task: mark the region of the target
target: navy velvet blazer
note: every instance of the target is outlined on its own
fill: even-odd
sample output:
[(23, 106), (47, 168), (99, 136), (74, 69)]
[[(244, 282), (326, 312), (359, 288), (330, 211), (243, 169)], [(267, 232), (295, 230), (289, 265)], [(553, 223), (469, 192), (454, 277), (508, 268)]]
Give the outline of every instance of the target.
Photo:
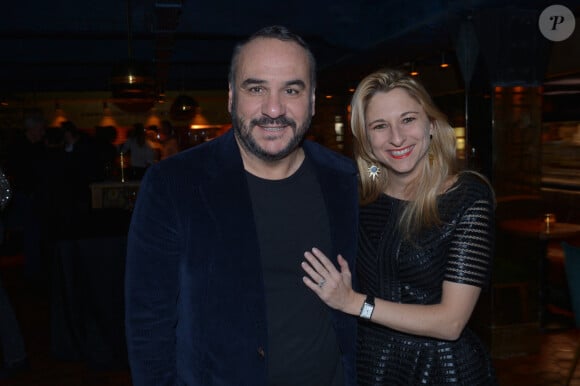
[[(133, 385), (242, 385), (257, 386), (266, 384), (266, 363), (268, 350), (265, 300), (257, 238), (243, 164), (232, 130), (207, 143), (182, 152), (150, 167), (141, 184), (129, 231), (125, 289), (126, 305), (126, 331)], [(334, 249), (331, 256), (341, 253), (354, 270), (358, 216), (356, 169), (351, 161), (313, 142), (305, 141), (304, 150), (315, 166), (327, 206)], [(355, 385), (356, 318), (333, 310), (334, 324), (341, 350), (348, 385)]]

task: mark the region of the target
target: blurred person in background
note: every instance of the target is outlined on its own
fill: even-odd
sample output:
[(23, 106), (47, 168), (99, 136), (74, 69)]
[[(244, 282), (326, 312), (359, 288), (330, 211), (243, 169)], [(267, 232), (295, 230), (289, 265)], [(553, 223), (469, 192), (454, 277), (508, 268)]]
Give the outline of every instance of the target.
[(160, 161), (172, 155), (176, 154), (180, 151), (179, 140), (177, 135), (170, 121), (166, 120), (161, 121), (161, 126), (159, 130), (160, 154)]
[(130, 165), (129, 170), (129, 178), (139, 180), (142, 178), (147, 168), (156, 161), (156, 153), (149, 140), (146, 135), (146, 132), (143, 124), (139, 123), (135, 123), (126, 142), (121, 147), (122, 154), (129, 154)]
[(5, 226), (10, 229), (22, 231), (23, 245), (23, 250), (25, 261), (25, 276), (29, 279), (34, 281), (43, 275), (43, 260), (41, 246), (41, 225), (40, 206), (38, 200), (40, 188), (39, 183), (42, 176), (41, 166), (46, 157), (46, 149), (44, 141), (46, 130), (46, 123), (41, 111), (29, 111), (24, 118), (24, 128), (17, 135), (12, 144), (8, 147), (8, 151), (5, 171), (11, 181), (13, 193), (13, 198), (5, 214)]

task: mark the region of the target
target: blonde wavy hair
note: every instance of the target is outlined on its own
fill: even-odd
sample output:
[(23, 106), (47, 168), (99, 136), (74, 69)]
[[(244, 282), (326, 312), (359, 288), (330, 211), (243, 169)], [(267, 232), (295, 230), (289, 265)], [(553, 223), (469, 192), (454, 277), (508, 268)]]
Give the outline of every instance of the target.
[[(422, 106), (433, 128), (429, 154), (418, 167), (421, 168), (419, 176), (408, 186), (406, 191), (412, 198), (406, 206), (399, 223), (404, 233), (408, 237), (421, 228), (440, 224), (440, 219), (437, 207), (437, 196), (441, 194), (449, 177), (456, 175), (458, 171), (454, 130), (447, 121), (447, 117), (438, 109), (423, 85), (417, 79), (398, 70), (390, 69), (382, 69), (367, 76), (359, 84), (353, 96), (352, 103), (351, 128), (354, 138), (354, 155), (358, 167), (360, 188), (359, 193), (361, 206), (376, 200), (381, 193), (386, 191), (389, 181), (389, 170), (377, 160), (372, 151), (365, 118), (366, 109), (372, 97), (376, 94), (382, 92), (388, 92), (396, 88), (404, 90)], [(371, 165), (378, 165), (382, 170), (375, 179), (370, 178), (368, 170)]]

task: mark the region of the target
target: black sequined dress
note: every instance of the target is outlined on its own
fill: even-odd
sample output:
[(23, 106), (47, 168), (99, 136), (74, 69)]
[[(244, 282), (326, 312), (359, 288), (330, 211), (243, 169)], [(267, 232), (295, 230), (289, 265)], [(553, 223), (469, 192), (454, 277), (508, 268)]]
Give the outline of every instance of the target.
[[(484, 288), (488, 285), (493, 249), (493, 199), (491, 189), (473, 173), (462, 173), (454, 187), (439, 197), (438, 204), (442, 225), (423, 231), (411, 242), (403, 240), (395, 225), (406, 202), (382, 195), (374, 202), (361, 208), (357, 268), (360, 291), (379, 298), (406, 304), (436, 304), (440, 302), (443, 281), (468, 284)], [(449, 341), (403, 333), (361, 319), (359, 323), (357, 364), (359, 385), (471, 385), (496, 385), (496, 381), (490, 357), (482, 343), (472, 331), (466, 328), (457, 341)]]

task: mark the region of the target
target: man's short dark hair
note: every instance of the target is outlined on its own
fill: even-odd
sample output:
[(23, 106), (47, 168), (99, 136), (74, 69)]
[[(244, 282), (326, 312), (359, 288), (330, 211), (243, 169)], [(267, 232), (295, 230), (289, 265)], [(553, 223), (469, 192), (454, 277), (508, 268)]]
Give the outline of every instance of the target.
[(298, 35), (292, 32), (286, 27), (278, 25), (274, 25), (272, 26), (264, 27), (253, 34), (246, 40), (236, 45), (233, 52), (228, 79), (229, 82), (233, 87), (235, 79), (235, 72), (237, 68), (240, 53), (244, 46), (256, 39), (261, 38), (269, 38), (276, 39), (287, 42), (293, 42), (304, 48), (307, 54), (310, 70), (310, 83), (313, 90), (316, 86), (316, 61), (307, 43)]

